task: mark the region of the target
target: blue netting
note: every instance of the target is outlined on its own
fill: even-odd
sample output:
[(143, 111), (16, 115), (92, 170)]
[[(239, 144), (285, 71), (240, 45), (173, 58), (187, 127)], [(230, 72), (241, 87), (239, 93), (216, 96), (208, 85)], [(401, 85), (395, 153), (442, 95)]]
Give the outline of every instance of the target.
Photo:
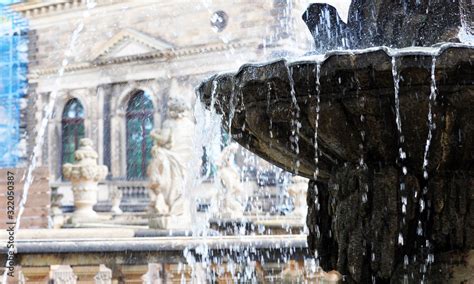
[[(18, 150), (18, 146), (20, 139), (20, 99), (26, 94), (27, 84), (27, 63), (28, 39), (27, 34), (28, 28), (27, 21), (18, 13), (12, 11), (6, 6), (0, 4), (0, 167), (12, 167), (17, 164), (19, 155)], [(5, 3), (9, 4), (17, 1), (4, 1), (0, 0), (2, 4)]]
[(18, 0), (0, 0), (0, 5), (5, 5), (17, 3), (22, 2), (24, 1)]

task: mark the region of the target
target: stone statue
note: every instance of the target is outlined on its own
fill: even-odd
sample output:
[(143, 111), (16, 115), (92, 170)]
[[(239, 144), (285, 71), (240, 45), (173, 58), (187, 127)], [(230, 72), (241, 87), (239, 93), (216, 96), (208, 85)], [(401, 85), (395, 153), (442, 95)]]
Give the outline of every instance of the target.
[(218, 193), (216, 194), (217, 212), (218, 217), (229, 218), (242, 218), (245, 207), (244, 209), (243, 195), (244, 191), (243, 186), (240, 180), (240, 175), (234, 164), (234, 156), (238, 148), (238, 143), (232, 143), (222, 150), (220, 159), (217, 165), (218, 169), (217, 177), (220, 182), (220, 187)]
[(308, 185), (308, 179), (300, 176), (294, 176), (292, 179), (292, 184), (288, 188), (288, 192), (293, 201), (294, 209), (291, 215), (297, 217), (305, 218), (307, 210), (306, 198)]
[(150, 133), (155, 143), (151, 151), (152, 159), (148, 167), (147, 172), (150, 182), (151, 196), (152, 202), (150, 205), (150, 212), (165, 215), (181, 215), (183, 211), (182, 201), (183, 199), (184, 179), (185, 177), (183, 164), (177, 153), (171, 150), (172, 140), (171, 135), (172, 129), (167, 129), (159, 130), (155, 129)]
[(154, 227), (162, 229), (180, 228), (183, 229), (187, 228), (189, 224), (189, 218), (188, 209), (185, 205), (184, 192), (186, 175), (185, 174), (185, 168), (181, 160), (181, 156), (171, 149), (172, 143), (172, 130), (168, 128), (160, 130), (156, 129), (151, 132), (151, 136), (156, 143), (151, 150), (152, 158), (148, 167), (147, 172), (150, 183), (150, 205), (149, 209), (150, 217), (150, 227)]
[(168, 102), (168, 118), (163, 122), (162, 131), (170, 131), (169, 135), (171, 136), (170, 145), (171, 149), (179, 156), (184, 166), (188, 167), (191, 160), (190, 158), (194, 155), (195, 150), (193, 147), (194, 132), (196, 124), (189, 105), (183, 99), (171, 97)]
[(169, 117), (165, 120), (161, 129), (156, 129), (151, 132), (151, 136), (155, 144), (151, 150), (152, 158), (148, 167), (147, 172), (150, 183), (150, 196), (151, 200), (149, 210), (150, 214), (150, 226), (160, 228), (178, 228), (183, 229), (188, 228), (190, 223), (189, 206), (183, 205), (187, 202), (184, 197), (190, 166), (191, 156), (193, 155), (192, 140), (195, 124), (191, 115), (190, 108), (182, 100), (171, 98), (168, 104), (169, 113)]
[(84, 138), (80, 140), (80, 146), (75, 152), (75, 163), (73, 164), (67, 163), (63, 165), (63, 177), (71, 181), (75, 208), (71, 221), (74, 223), (94, 220), (98, 218), (97, 213), (93, 210), (93, 206), (97, 203), (97, 198), (98, 182), (106, 177), (108, 170), (106, 166), (97, 164), (98, 153), (92, 148), (92, 139)]

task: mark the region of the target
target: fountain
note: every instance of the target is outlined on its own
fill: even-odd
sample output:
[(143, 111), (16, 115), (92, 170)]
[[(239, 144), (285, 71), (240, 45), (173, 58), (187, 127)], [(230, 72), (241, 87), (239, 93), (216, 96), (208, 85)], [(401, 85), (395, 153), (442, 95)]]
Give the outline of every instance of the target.
[[(273, 164), (309, 179), (307, 200), (308, 206), (307, 225), (309, 230), (308, 243), (323, 270), (337, 270), (350, 282), (360, 283), (379, 282), (409, 283), (436, 280), (444, 283), (453, 277), (452, 264), (465, 262), (474, 247), (474, 176), (473, 172), (474, 134), (474, 80), (474, 47), (445, 41), (455, 41), (460, 20), (458, 2), (435, 1), (430, 4), (408, 1), (353, 1), (347, 24), (337, 17), (334, 9), (325, 4), (313, 4), (303, 16), (315, 39), (317, 52), (327, 52), (323, 55), (313, 54), (295, 61), (279, 60), (267, 63), (243, 65), (237, 73), (217, 74), (201, 84), (196, 93), (209, 109), (222, 115), (222, 124), (238, 143)], [(358, 50), (332, 50), (350, 48)]]

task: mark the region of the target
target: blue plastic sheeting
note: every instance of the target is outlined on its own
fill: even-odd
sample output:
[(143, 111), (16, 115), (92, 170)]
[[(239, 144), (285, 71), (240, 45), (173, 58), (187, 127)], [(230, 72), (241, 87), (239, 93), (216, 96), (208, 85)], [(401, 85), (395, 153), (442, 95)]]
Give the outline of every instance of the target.
[[(19, 155), (18, 146), (20, 139), (20, 99), (25, 96), (27, 89), (28, 35), (27, 37), (28, 27), (27, 21), (18, 13), (12, 11), (6, 6), (0, 4), (0, 168), (5, 167), (14, 167), (18, 163)], [(2, 1), (2, 3), (9, 2), (19, 2), (17, 1)]]
[(0, 0), (0, 4), (3, 5), (13, 4), (21, 2), (24, 2), (20, 0)]

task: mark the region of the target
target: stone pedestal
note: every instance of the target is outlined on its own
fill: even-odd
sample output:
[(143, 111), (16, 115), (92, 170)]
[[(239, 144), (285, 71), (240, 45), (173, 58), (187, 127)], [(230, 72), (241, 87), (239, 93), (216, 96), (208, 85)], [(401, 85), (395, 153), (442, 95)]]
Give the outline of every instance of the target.
[(98, 181), (104, 179), (107, 173), (107, 167), (102, 165), (97, 165), (97, 161), (98, 156), (92, 147), (92, 140), (85, 138), (80, 140), (80, 147), (75, 153), (75, 164), (70, 164), (68, 163), (63, 165), (63, 176), (71, 181), (74, 200), (75, 211), (71, 219), (72, 223), (90, 222), (98, 219), (97, 213), (93, 210), (93, 206), (97, 203), (97, 188)]

